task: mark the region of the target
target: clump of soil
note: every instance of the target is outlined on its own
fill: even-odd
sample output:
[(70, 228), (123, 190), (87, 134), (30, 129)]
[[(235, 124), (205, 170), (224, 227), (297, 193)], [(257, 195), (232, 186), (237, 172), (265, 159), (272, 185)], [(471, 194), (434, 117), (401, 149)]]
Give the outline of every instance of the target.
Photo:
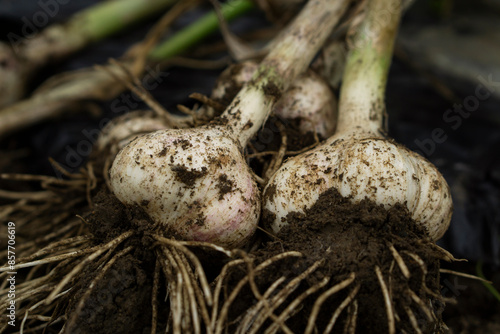
[[(255, 281), (262, 295), (275, 282), (284, 276), (286, 283), (297, 277), (319, 261), (319, 267), (302, 281), (298, 287), (274, 313), (277, 317), (293, 299), (327, 278), (329, 283), (301, 302), (285, 323), (293, 332), (300, 333), (304, 332), (315, 302), (321, 294), (338, 283), (347, 279), (354, 273), (356, 278), (344, 289), (328, 297), (323, 304), (315, 324), (319, 332), (323, 332), (334, 312), (359, 285), (358, 292), (349, 304), (357, 307), (356, 333), (388, 333), (387, 309), (381, 287), (375, 268), (379, 268), (388, 291), (395, 317), (396, 331), (415, 332), (410, 313), (414, 316), (416, 324), (423, 333), (440, 333), (442, 326), (441, 316), (444, 306), (439, 294), (439, 255), (424, 231), (418, 229), (405, 206), (398, 205), (388, 210), (368, 200), (353, 204), (334, 190), (329, 190), (320, 196), (316, 204), (304, 214), (290, 213), (291, 224), (280, 232), (275, 239), (253, 253), (255, 266), (281, 253), (295, 251), (302, 253), (302, 257), (290, 257), (277, 261), (255, 275)], [(239, 298), (234, 304), (229, 318), (233, 320), (245, 313), (249, 306), (258, 303), (249, 287), (242, 291)], [(345, 307), (333, 328), (333, 332), (343, 332), (349, 314), (352, 322), (353, 308)], [(229, 281), (229, 291), (247, 272), (246, 266), (235, 269)], [(409, 278), (405, 276), (390, 246), (401, 256), (409, 272)], [(417, 300), (422, 301), (426, 310), (422, 309)], [(415, 259), (423, 259), (424, 266), (418, 263)], [(272, 218), (265, 214), (263, 220)], [(351, 322), (347, 327), (355, 326)]]
[[(146, 270), (142, 268), (142, 264), (133, 254), (128, 254), (116, 260), (107, 271), (103, 279), (98, 280), (94, 286), (89, 286), (96, 274), (88, 271), (78, 283), (79, 288), (68, 309), (68, 320), (65, 327), (65, 333), (141, 333), (151, 322), (151, 297), (152, 275)], [(89, 295), (84, 294), (91, 288)]]
[(186, 167), (181, 165), (176, 165), (170, 167), (173, 172), (174, 172), (177, 179), (183, 183), (190, 187), (193, 187), (197, 179), (204, 176), (208, 172), (206, 167), (203, 167), (203, 170), (199, 171), (195, 170), (190, 170)]
[[(93, 208), (84, 217), (92, 237), (93, 245), (104, 245), (127, 231), (133, 230), (137, 232), (126, 240), (115, 249), (107, 260), (90, 263), (85, 270), (76, 276), (69, 303), (66, 313), (68, 321), (65, 326), (65, 333), (135, 333), (142, 332), (144, 326), (151, 326), (151, 297), (156, 258), (153, 249), (153, 242), (144, 235), (148, 227), (153, 228), (153, 224), (140, 207), (126, 207), (111, 194), (104, 184), (93, 198)], [(129, 252), (121, 256), (113, 257), (126, 248), (130, 248)], [(108, 262), (112, 261), (109, 267), (105, 270)]]
[(274, 97), (275, 100), (279, 100), (280, 99), (282, 95), (281, 91), (275, 83), (271, 81), (270, 81), (261, 87), (266, 95), (268, 95)]
[[(282, 119), (276, 116), (274, 116), (269, 118), (262, 128), (259, 130), (250, 143), (251, 148), (250, 153), (267, 152), (278, 152), (282, 143), (282, 134), (278, 123), (282, 124), (284, 127), (287, 140), (286, 152), (297, 152), (316, 143), (317, 140), (314, 133), (310, 132), (303, 134), (300, 129), (301, 119)], [(268, 158), (255, 158), (250, 160), (250, 167), (259, 175), (263, 175), (263, 173), (266, 169), (270, 159)], [(320, 141), (324, 139), (320, 135), (318, 139)]]
[[(125, 206), (109, 191), (107, 187), (103, 185), (93, 198), (93, 208), (84, 218), (88, 225), (90, 231), (96, 243), (106, 243), (127, 231), (133, 230), (139, 232), (151, 231), (155, 226), (147, 214), (138, 206)], [(147, 203), (142, 204), (147, 205)]]
[(229, 193), (233, 190), (234, 182), (228, 178), (226, 174), (223, 174), (219, 176), (218, 182), (216, 186), (219, 190), (219, 200), (222, 200), (225, 194)]
[[(284, 119), (274, 116), (269, 119), (263, 127), (256, 135), (251, 142), (254, 148), (258, 151), (278, 151), (282, 141), (282, 135), (278, 126), (278, 122), (284, 125), (285, 131), (287, 138), (287, 151), (299, 151), (315, 143), (314, 133), (310, 132), (303, 134), (300, 129), (301, 120), (300, 118), (294, 119)], [(325, 138), (319, 138), (319, 140), (323, 140)]]

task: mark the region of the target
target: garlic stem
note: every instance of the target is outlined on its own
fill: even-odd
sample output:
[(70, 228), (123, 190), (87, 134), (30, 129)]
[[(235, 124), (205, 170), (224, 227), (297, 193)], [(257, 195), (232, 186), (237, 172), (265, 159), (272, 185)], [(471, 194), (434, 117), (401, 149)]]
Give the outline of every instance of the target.
[[(107, 73), (90, 68), (86, 70), (80, 70), (63, 74), (66, 78), (70, 76), (64, 83), (50, 89), (42, 94), (35, 94), (28, 98), (1, 109), (3, 96), (0, 96), (0, 138), (18, 130), (48, 119), (56, 117), (72, 109), (72, 104), (85, 100), (109, 100), (120, 94), (126, 88), (116, 84), (116, 80)], [(177, 32), (167, 40), (155, 48), (150, 54), (150, 60), (165, 60), (180, 53), (191, 47), (210, 34), (218, 26), (218, 22), (207, 18), (215, 14), (210, 13)], [(223, 6), (223, 14), (232, 14), (225, 19), (232, 19), (241, 15), (249, 9), (247, 0), (237, 0)], [(115, 66), (110, 65), (109, 69), (113, 71), (119, 71)], [(227, 6), (234, 6), (232, 11), (224, 10)], [(0, 74), (0, 92), (2, 89), (2, 78)], [(56, 75), (46, 81), (55, 80)], [(193, 30), (193, 26), (198, 27)]]
[[(195, 43), (200, 41), (209, 34), (216, 32), (219, 27), (219, 25), (216, 14), (212, 11), (204, 16), (199, 20), (195, 22), (152, 50), (148, 56), (149, 59), (153, 61), (161, 61), (186, 51)], [(221, 11), (226, 21), (230, 21), (242, 15), (255, 7), (254, 3), (250, 0), (234, 0), (227, 4), (221, 6)]]
[[(75, 14), (70, 20), (63, 24), (56, 24), (51, 26), (46, 29), (30, 43), (28, 43), (24, 52), (24, 56), (36, 63), (44, 64), (49, 61), (53, 61), (55, 56), (62, 57), (79, 50), (83, 48), (90, 43), (104, 39), (124, 29), (141, 20), (159, 13), (176, 2), (176, 0), (151, 0), (147, 1), (127, 0), (113, 0), (99, 3)], [(44, 39), (53, 41), (51, 43), (42, 43)]]
[[(220, 117), (228, 120), (227, 126), (244, 148), (262, 125), (268, 117), (274, 104), (278, 101), (282, 93), (297, 76), (305, 70), (336, 24), (346, 9), (350, 1), (345, 1), (310, 0), (282, 36), (283, 37), (269, 53), (262, 62), (249, 83), (244, 86), (226, 110)], [(241, 106), (245, 106), (244, 112), (241, 112)]]
[[(26, 85), (36, 71), (47, 64), (64, 58), (84, 48), (91, 43), (104, 39), (146, 18), (154, 15), (172, 5), (177, 0), (152, 0), (148, 1), (126, 0), (115, 0), (102, 2), (81, 11), (72, 16), (68, 21), (62, 24), (52, 24), (39, 33), (35, 25), (27, 26), (34, 36), (19, 36), (15, 34), (9, 34), (10, 46), (0, 43), (0, 60), (6, 62), (9, 66), (0, 67), (0, 91), (4, 92), (0, 97), (0, 108), (7, 106), (19, 100), (25, 93)], [(45, 8), (56, 12), (58, 8)]]
[(391, 62), (394, 43), (401, 15), (401, 0), (370, 0), (366, 12), (366, 16), (358, 31), (355, 44), (349, 54), (345, 70), (340, 94), (339, 107), (340, 112), (337, 127), (337, 133), (341, 133), (354, 130), (358, 132), (360, 127), (364, 130), (373, 134), (379, 134), (384, 133), (385, 97), (385, 90), (389, 68)]

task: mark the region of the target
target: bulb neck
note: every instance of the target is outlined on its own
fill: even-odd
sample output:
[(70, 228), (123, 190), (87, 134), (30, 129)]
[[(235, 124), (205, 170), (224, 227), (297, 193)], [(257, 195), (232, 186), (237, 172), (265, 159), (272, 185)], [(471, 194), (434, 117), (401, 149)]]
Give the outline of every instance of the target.
[(401, 0), (370, 0), (367, 6), (364, 20), (358, 29), (348, 55), (341, 88), (339, 104), (339, 116), (337, 128), (337, 132), (348, 132), (358, 128), (375, 133), (385, 133), (386, 125), (385, 91), (388, 73), (391, 62), (394, 44), (402, 12), (402, 5)]
[(273, 48), (261, 63), (250, 81), (241, 90), (221, 117), (229, 120), (227, 125), (238, 138), (241, 145), (245, 147), (248, 142), (266, 121), (274, 106), (283, 93), (298, 75), (304, 72), (335, 26), (347, 8), (350, 1), (313, 0), (308, 2), (296, 18), (279, 37)]

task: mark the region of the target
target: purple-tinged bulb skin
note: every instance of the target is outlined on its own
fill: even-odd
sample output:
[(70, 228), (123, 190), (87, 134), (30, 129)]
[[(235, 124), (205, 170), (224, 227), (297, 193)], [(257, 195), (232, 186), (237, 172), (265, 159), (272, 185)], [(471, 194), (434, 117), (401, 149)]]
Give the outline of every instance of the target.
[(343, 196), (354, 202), (358, 202), (366, 198), (382, 205), (387, 209), (398, 203), (405, 205), (416, 222), (424, 229), (433, 240), (438, 240), (443, 236), (450, 223), (453, 207), (450, 191), (446, 182), (435, 166), (419, 155), (392, 141), (375, 136), (345, 134), (335, 136), (322, 145), (310, 151), (289, 159), (282, 166), (273, 176), (264, 190), (264, 209), (273, 214), (274, 218), (270, 228), (276, 233), (288, 224), (287, 215), (291, 212), (304, 212), (314, 204), (322, 193), (331, 188), (336, 189)]
[(110, 170), (110, 184), (113, 192), (121, 202), (127, 205), (139, 205), (163, 231), (164, 236), (170, 236), (189, 240), (210, 242), (230, 248), (242, 247), (255, 232), (260, 214), (260, 192), (237, 143), (219, 129), (200, 129), (162, 130), (137, 138), (119, 152)]

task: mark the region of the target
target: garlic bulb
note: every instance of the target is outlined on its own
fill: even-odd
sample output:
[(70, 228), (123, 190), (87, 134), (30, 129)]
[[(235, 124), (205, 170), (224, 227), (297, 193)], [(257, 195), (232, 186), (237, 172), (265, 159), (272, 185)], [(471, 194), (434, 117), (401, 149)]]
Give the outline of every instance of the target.
[[(335, 96), (324, 79), (311, 70), (309, 70), (298, 76), (289, 86), (273, 109), (273, 114), (284, 120), (298, 120), (299, 130), (303, 135), (313, 132), (317, 133), (321, 138), (329, 138), (335, 131), (337, 116), (337, 101)], [(246, 61), (239, 64), (232, 65), (223, 72), (216, 83), (211, 96), (215, 100), (224, 103), (231, 101), (244, 84), (249, 81), (259, 65), (253, 61)]]
[[(272, 229), (276, 233), (287, 224), (287, 215), (292, 212), (303, 213), (314, 204), (322, 193), (331, 188), (336, 189), (342, 195), (357, 203), (366, 198), (389, 208), (398, 203), (405, 205), (418, 225), (425, 229), (433, 240), (440, 239), (448, 227), (451, 219), (453, 205), (448, 185), (435, 166), (419, 155), (385, 137), (384, 124), (385, 108), (383, 100), (385, 91), (385, 84), (399, 16), (394, 15), (380, 27), (375, 16), (367, 18), (368, 25), (382, 30), (374, 39), (372, 35), (363, 40), (358, 40), (358, 48), (351, 50), (344, 75), (339, 104), (339, 116), (336, 134), (314, 149), (290, 159), (272, 176), (264, 192), (264, 208)], [(372, 30), (359, 28), (361, 32)]]
[(127, 144), (135, 138), (140, 135), (162, 129), (170, 128), (170, 123), (167, 119), (157, 116), (157, 114), (152, 111), (133, 111), (126, 114), (114, 118), (103, 128), (95, 145), (98, 150), (101, 151), (105, 148), (114, 145), (116, 150), (122, 149)]
[(111, 181), (115, 195), (125, 204), (137, 204), (143, 208), (155, 222), (161, 222), (169, 232), (188, 240), (209, 241), (216, 240), (218, 244), (230, 247), (238, 247), (245, 243), (254, 232), (260, 212), (260, 192), (236, 143), (216, 129), (185, 129), (177, 130), (158, 131), (137, 138), (124, 148), (115, 159), (111, 172)]
[(450, 223), (452, 211), (452, 203), (449, 189), (442, 176), (430, 162), (405, 147), (371, 132), (337, 134), (323, 144), (311, 151), (289, 159), (271, 179), (265, 191), (265, 203), (264, 208), (275, 215), (272, 229), (276, 234), (287, 222), (287, 215), (291, 212), (299, 212), (303, 213), (315, 203), (321, 194), (332, 187), (338, 190), (341, 195), (348, 198), (354, 202), (358, 202), (366, 198), (382, 205), (388, 209), (398, 203), (404, 203), (415, 221), (427, 230), (433, 241), (441, 238)]
[[(305, 70), (328, 35), (347, 7), (346, 3), (321, 0), (308, 3), (294, 21), (276, 46), (262, 62), (250, 81), (245, 85), (222, 115), (211, 123), (200, 128), (177, 130), (162, 130), (137, 138), (119, 152), (110, 170), (110, 186), (117, 198), (125, 204), (141, 206), (157, 225), (153, 228), (163, 230), (166, 235), (172, 235), (183, 239), (208, 241), (227, 247), (242, 247), (257, 228), (260, 211), (260, 192), (243, 154), (243, 149), (265, 121), (282, 93), (296, 76)], [(318, 22), (323, 22), (320, 30)]]
[(323, 138), (329, 138), (335, 131), (337, 120), (337, 102), (336, 98), (326, 82), (321, 77), (309, 69), (307, 72), (299, 76), (290, 86), (276, 106), (273, 111), (276, 116), (286, 120), (299, 120), (299, 130), (303, 135), (311, 132), (316, 133)]

